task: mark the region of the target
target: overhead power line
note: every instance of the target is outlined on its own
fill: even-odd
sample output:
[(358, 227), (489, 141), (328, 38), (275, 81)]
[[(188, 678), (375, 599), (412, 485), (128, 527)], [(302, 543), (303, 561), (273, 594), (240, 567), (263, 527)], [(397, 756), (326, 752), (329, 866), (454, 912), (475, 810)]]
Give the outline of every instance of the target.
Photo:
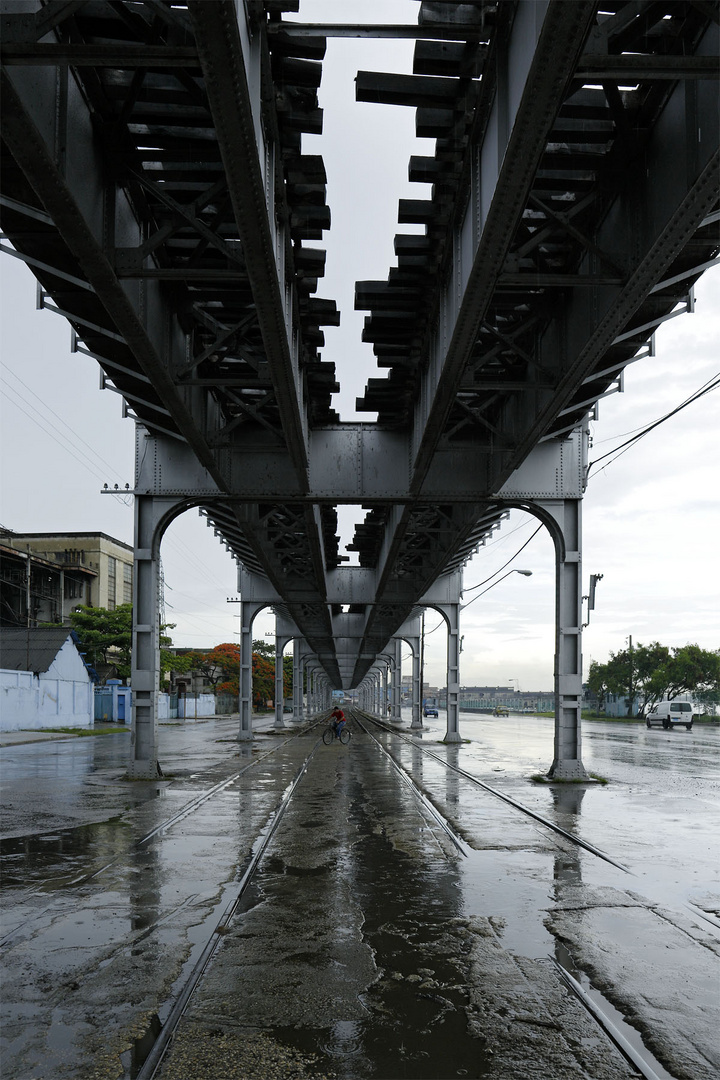
[[(68, 431), (69, 435), (55, 426), (51, 420), (45, 420), (57, 433), (61, 437), (75, 449), (80, 449), (76, 444), (81, 443), (85, 449), (78, 451), (85, 457), (90, 456), (98, 463), (110, 471), (112, 477), (121, 480), (120, 473), (115, 465), (111, 464), (98, 454), (96, 448), (88, 442), (48, 404), (44, 401), (38, 392), (31, 387), (18, 376), (8, 364), (0, 360), (0, 365), (31, 395), (33, 400), (29, 402), (23, 394), (5, 382), (5, 386), (15, 394), (31, 408), (36, 408), (38, 404), (54, 417)], [(103, 475), (103, 480), (108, 480), (108, 475)]]
[(608, 458), (612, 459), (602, 468), (606, 468), (626, 452), (633, 445), (653, 430), (708, 393), (720, 387), (720, 373), (718, 373), (678, 406), (660, 418), (647, 425), (641, 430), (623, 443), (592, 461), (588, 467), (588, 476), (592, 468), (600, 462)]

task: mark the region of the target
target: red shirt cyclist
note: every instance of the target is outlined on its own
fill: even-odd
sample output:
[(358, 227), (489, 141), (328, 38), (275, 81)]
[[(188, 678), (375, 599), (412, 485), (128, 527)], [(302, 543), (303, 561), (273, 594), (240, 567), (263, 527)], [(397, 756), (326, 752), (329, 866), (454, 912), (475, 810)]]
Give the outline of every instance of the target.
[(329, 718), (336, 736), (339, 738), (346, 722), (346, 718), (344, 713), (337, 705), (331, 713)]

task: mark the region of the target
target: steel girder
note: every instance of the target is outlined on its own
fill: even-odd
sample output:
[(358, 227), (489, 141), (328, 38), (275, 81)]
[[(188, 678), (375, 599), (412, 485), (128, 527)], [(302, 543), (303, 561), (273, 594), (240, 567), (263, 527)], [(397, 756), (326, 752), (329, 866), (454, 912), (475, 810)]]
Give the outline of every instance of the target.
[[(678, 0), (621, 0), (610, 5), (516, 0), (422, 7), (417, 36), (414, 76), (359, 75), (359, 96), (417, 107), (417, 133), (437, 139), (435, 157), (411, 159), (410, 178), (431, 184), (429, 200), (402, 200), (399, 220), (424, 224), (426, 234), (396, 237), (397, 264), (386, 282), (358, 283), (357, 306), (371, 310), (365, 333), (390, 379), (371, 381), (364, 404), (379, 411), (379, 425), (338, 425), (330, 404), (335, 368), (319, 359), (323, 324), (338, 322), (334, 303), (314, 298), (325, 253), (302, 246), (329, 226), (323, 162), (301, 152), (301, 133), (322, 129), (316, 94), (325, 44), (322, 29), (289, 27), (276, 3), (190, 2), (186, 9), (162, 1), (3, 5), (3, 221), (7, 237), (40, 278), (49, 306), (69, 318), (81, 349), (99, 358), (107, 381), (161, 446), (162, 478), (144, 476), (137, 493), (179, 496), (201, 507), (238, 561), (266, 578), (335, 680), (348, 658), (337, 659), (333, 611), (350, 603), (357, 649), (353, 679), (360, 677), (432, 581), (450, 577), (513, 504), (532, 498), (579, 498), (582, 492), (583, 447), (565, 438), (618, 379), (718, 252), (717, 188), (717, 5)], [(369, 511), (354, 540), (362, 566), (354, 576), (338, 571), (335, 503), (363, 503)], [(562, 480), (545, 469), (560, 457)]]
[[(412, 458), (409, 490), (418, 497), (440, 463), (455, 449), (458, 465), (481, 456), (486, 494), (498, 490), (539, 441), (572, 431), (603, 394), (614, 390), (623, 370), (719, 251), (716, 207), (718, 198), (718, 19), (690, 4), (618, 4), (605, 16), (594, 5), (550, 3), (542, 20), (539, 5), (499, 5), (496, 27), (484, 54), (481, 85), (473, 87), (468, 71), (446, 65), (443, 78), (429, 78), (428, 58), (416, 52), (415, 77), (364, 75), (358, 82), (358, 98), (417, 107), (417, 132), (437, 135), (436, 158), (410, 161), (410, 179), (432, 181), (432, 200), (400, 203), (400, 221), (425, 222), (425, 236), (396, 236), (397, 265), (386, 282), (358, 282), (355, 306), (371, 310), (364, 333), (390, 377), (372, 381), (359, 405), (378, 410), (381, 423), (411, 432)], [(380, 596), (394, 582), (418, 513), (408, 507), (393, 516), (373, 508), (355, 538), (366, 565), (378, 568)], [(621, 68), (639, 80), (635, 92), (618, 88)], [(456, 550), (462, 551), (464, 521), (457, 521)]]
[[(250, 90), (245, 68), (250, 64), (255, 82), (270, 80), (269, 59), (260, 46), (242, 48), (234, 5), (197, 4), (192, 17), (167, 3), (139, 4), (83, 3), (3, 12), (3, 225), (18, 254), (37, 272), (52, 308), (69, 318), (82, 349), (100, 360), (109, 386), (121, 393), (145, 427), (188, 446), (222, 495), (232, 480), (231, 441), (240, 435), (280, 451), (296, 497), (307, 494), (306, 448), (308, 419), (334, 419), (324, 402), (333, 386), (331, 367), (318, 360), (319, 324), (338, 321), (333, 304), (310, 297), (323, 267), (322, 252), (304, 250), (301, 239), (319, 236), (323, 213), (303, 225), (303, 180), (311, 179), (313, 207), (324, 190), (324, 171), (316, 159), (304, 159), (284, 146), (274, 108), (264, 107), (259, 85)], [(328, 639), (330, 626), (323, 600), (325, 564), (337, 557), (334, 516), (302, 502), (285, 529), (285, 508), (264, 505), (241, 519), (217, 497), (208, 513), (232, 552), (280, 582), (291, 567), (302, 579), (315, 619), (305, 627), (309, 640)], [(287, 92), (303, 70), (279, 75)], [(218, 60), (219, 48), (232, 51), (229, 64)], [(260, 155), (256, 133), (267, 129)], [(299, 406), (308, 395), (313, 403), (309, 412)]]

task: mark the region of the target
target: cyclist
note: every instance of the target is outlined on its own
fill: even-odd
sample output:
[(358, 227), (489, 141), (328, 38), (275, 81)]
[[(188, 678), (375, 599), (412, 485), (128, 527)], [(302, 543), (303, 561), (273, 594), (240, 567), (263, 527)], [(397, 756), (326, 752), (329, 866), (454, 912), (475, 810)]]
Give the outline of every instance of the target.
[(346, 722), (346, 719), (343, 711), (337, 705), (331, 713), (329, 718), (336, 736), (339, 738)]

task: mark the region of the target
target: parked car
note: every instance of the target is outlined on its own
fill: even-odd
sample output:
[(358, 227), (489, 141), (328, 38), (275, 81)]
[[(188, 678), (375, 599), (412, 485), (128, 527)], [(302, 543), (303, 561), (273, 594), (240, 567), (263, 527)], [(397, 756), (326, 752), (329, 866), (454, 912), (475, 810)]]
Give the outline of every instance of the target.
[(648, 729), (654, 726), (660, 726), (666, 730), (679, 726), (685, 726), (687, 730), (691, 730), (693, 723), (692, 705), (689, 701), (660, 701), (650, 709), (646, 716), (646, 725)]
[(510, 712), (509, 708), (504, 706), (496, 706), (492, 714), (497, 717), (502, 716), (509, 716)]
[(434, 706), (425, 706), (423, 712), (424, 718), (433, 717), (438, 718), (438, 709)]

